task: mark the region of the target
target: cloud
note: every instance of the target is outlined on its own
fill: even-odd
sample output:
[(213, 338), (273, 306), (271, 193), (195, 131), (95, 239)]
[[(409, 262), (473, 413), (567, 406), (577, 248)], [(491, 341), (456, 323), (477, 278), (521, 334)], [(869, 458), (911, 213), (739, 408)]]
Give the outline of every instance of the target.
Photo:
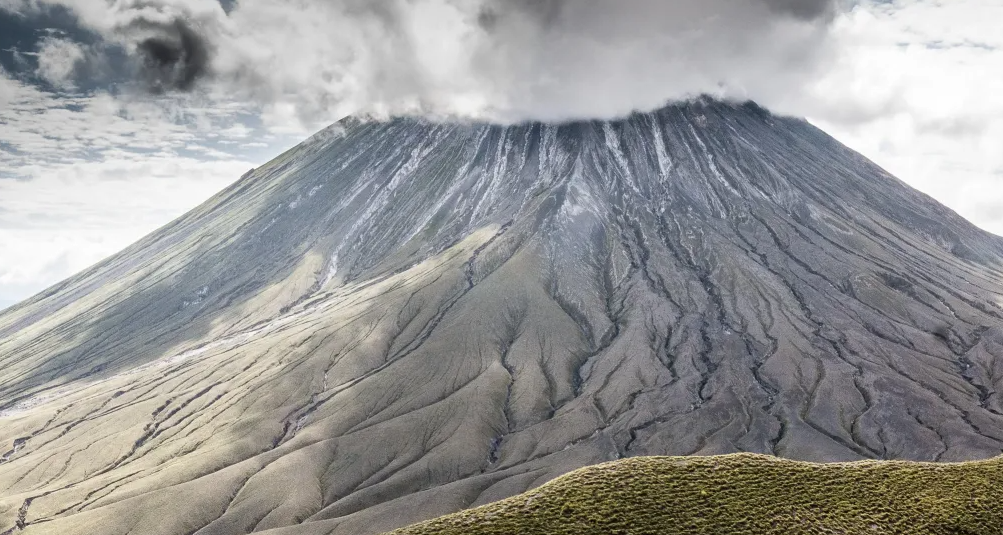
[(0, 194), (0, 240), (5, 254), (0, 255), (0, 308), (28, 296), (116, 252), (198, 204), (279, 150), (276, 146), (240, 146), (252, 140), (271, 139), (243, 106), (216, 100), (211, 105), (193, 95), (147, 99), (131, 99), (106, 93), (84, 94), (72, 91), (50, 92), (16, 78), (0, 69)]
[(86, 53), (81, 45), (67, 39), (53, 36), (48, 36), (41, 41), (39, 48), (37, 59), (38, 66), (36, 72), (39, 76), (54, 86), (61, 88), (73, 88), (78, 64), (85, 62)]
[[(44, 65), (40, 62), (38, 74), (58, 87), (65, 87), (77, 80), (86, 81), (88, 86), (97, 81), (105, 84), (128, 81), (139, 82), (142, 89), (155, 94), (192, 90), (198, 81), (211, 75), (210, 68), (212, 45), (206, 37), (220, 32), (213, 26), (224, 22), (225, 13), (216, 0), (115, 0), (0, 0), (0, 10), (26, 17), (41, 17), (57, 8), (67, 10), (75, 16), (81, 29), (97, 41), (86, 47), (65, 38), (44, 38), (40, 44), (40, 59), (48, 60)], [(74, 56), (59, 56), (58, 51), (74, 51)]]
[(160, 22), (140, 19), (130, 23), (129, 31), (147, 34), (136, 42), (135, 49), (141, 60), (140, 74), (145, 78), (148, 89), (154, 92), (161, 92), (173, 90), (188, 91), (192, 89), (197, 81), (209, 74), (210, 46), (199, 32), (185, 18), (179, 17), (167, 22)]
[(281, 6), (262, 0), (242, 0), (228, 17), (233, 32), (221, 35), (217, 67), (221, 77), (262, 102), (292, 104), (302, 117), (335, 117), (358, 111), (387, 115), (406, 114), (444, 115), (514, 121), (616, 116), (704, 93), (755, 99), (769, 105), (782, 106), (787, 93), (796, 91), (825, 62), (827, 34), (836, 5), (828, 1), (791, 2), (778, 0), (550, 0), (431, 0), (370, 2), (302, 0)]
[(106, 154), (101, 161), (45, 164), (34, 169), (29, 180), (0, 180), (0, 241), (5, 251), (0, 257), (0, 307), (27, 297), (112, 255), (190, 209), (227, 185), (256, 164), (236, 157), (209, 159), (162, 154), (142, 156), (123, 153), (116, 155)]
[(266, 108), (288, 108), (314, 128), (351, 113), (414, 114), (492, 119), (504, 121), (616, 116), (704, 93), (755, 100), (778, 109), (824, 66), (830, 54), (827, 36), (837, 13), (837, 0), (372, 0), (241, 0), (226, 10), (215, 0), (32, 0), (31, 6), (62, 5), (77, 15), (82, 25), (124, 50), (133, 61), (137, 77), (152, 91), (193, 90), (201, 81), (207, 90), (239, 95)]
[(804, 88), (801, 112), (840, 140), (874, 160), (911, 185), (931, 195), (987, 230), (1003, 235), (1003, 144), (1003, 57), (1003, 36), (998, 29), (998, 21), (1003, 20), (1003, 4), (995, 0), (954, 0), (947, 2), (924, 0), (901, 0), (894, 2), (862, 2), (835, 22), (830, 37), (837, 54), (826, 74)]

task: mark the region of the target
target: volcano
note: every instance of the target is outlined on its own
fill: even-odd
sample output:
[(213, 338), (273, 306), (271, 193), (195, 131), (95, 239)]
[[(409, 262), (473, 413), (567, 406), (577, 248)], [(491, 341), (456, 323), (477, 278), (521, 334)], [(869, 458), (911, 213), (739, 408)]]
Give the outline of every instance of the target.
[(876, 459), (955, 461), (997, 457), (1003, 443), (1003, 239), (985, 233), (802, 120), (774, 115), (758, 106), (702, 98), (619, 120), (507, 125), (345, 119), (244, 177), (206, 203), (119, 254), (0, 315), (0, 444), (0, 529), (10, 533), (201, 535), (264, 532), (275, 535), (370, 534), (513, 496), (583, 466), (634, 456), (760, 453), (813, 462)]

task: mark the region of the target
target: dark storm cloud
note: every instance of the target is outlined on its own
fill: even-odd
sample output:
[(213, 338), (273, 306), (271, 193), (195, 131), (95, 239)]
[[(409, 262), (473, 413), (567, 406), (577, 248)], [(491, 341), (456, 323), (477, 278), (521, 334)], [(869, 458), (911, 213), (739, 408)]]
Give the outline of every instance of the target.
[(139, 58), (140, 73), (150, 91), (161, 92), (173, 90), (190, 91), (200, 79), (207, 77), (210, 73), (211, 46), (189, 20), (180, 17), (166, 24), (155, 21), (138, 20), (130, 25), (130, 30), (149, 35), (138, 41), (134, 47)]

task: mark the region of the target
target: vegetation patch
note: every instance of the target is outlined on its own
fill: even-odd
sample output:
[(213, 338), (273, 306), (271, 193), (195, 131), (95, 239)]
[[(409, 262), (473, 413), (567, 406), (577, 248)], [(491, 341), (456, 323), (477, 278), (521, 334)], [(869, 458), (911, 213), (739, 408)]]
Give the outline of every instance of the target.
[(717, 457), (670, 457), (636, 458), (581, 469), (514, 498), (397, 530), (392, 535), (525, 535), (756, 534), (821, 534), (997, 535), (1003, 533), (1003, 457), (989, 461), (949, 464), (868, 461), (855, 463), (813, 464), (748, 454)]

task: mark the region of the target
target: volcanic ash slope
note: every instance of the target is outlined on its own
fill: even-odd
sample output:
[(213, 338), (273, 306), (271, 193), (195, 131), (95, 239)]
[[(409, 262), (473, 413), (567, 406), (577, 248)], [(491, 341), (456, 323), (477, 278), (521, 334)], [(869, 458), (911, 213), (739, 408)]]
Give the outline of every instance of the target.
[(704, 99), (617, 121), (507, 126), (431, 123), (409, 118), (380, 123), (345, 120), (246, 176), (205, 204), (118, 255), (0, 315), (0, 444), (0, 529), (18, 533), (188, 535), (232, 534), (281, 528), (273, 534), (374, 534), (520, 493), (571, 470), (621, 457), (757, 452), (804, 460), (903, 459), (949, 461), (994, 457), (1003, 451), (1003, 240), (981, 231), (801, 120), (777, 117), (751, 104), (727, 104)]

